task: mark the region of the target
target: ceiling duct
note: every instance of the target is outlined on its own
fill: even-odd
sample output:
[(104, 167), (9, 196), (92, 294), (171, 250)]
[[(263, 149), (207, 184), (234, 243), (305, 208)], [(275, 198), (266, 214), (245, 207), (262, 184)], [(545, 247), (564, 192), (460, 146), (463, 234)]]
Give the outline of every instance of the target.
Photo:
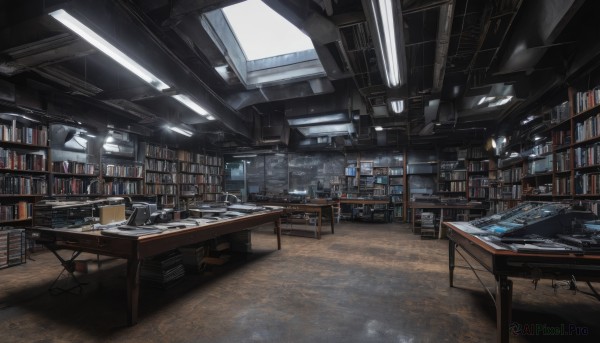
[(290, 130), (289, 126), (286, 120), (280, 116), (268, 115), (264, 115), (254, 122), (257, 127), (255, 129), (259, 134), (255, 136), (260, 137), (256, 143), (257, 145), (268, 144), (280, 144), (288, 145), (289, 142)]

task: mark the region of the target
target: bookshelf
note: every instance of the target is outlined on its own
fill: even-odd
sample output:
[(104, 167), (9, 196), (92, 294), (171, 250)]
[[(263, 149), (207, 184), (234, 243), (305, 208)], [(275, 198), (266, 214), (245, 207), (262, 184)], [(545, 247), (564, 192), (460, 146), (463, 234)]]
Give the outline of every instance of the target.
[(178, 203), (177, 178), (178, 173), (177, 168), (176, 151), (165, 146), (161, 146), (143, 142), (140, 145), (140, 149), (143, 153), (144, 167), (144, 195), (156, 196), (157, 205), (161, 207), (167, 207), (174, 208)]
[(218, 200), (218, 196), (223, 192), (223, 158), (218, 156), (213, 156), (182, 150), (177, 150), (177, 158), (179, 165), (179, 179), (178, 181), (180, 196), (208, 202), (213, 202)]
[(0, 226), (27, 226), (31, 224), (33, 203), (38, 199), (48, 194), (48, 177), (49, 173), (48, 158), (49, 151), (48, 142), (48, 131), (47, 126), (36, 124), (27, 120), (3, 114), (0, 118)]

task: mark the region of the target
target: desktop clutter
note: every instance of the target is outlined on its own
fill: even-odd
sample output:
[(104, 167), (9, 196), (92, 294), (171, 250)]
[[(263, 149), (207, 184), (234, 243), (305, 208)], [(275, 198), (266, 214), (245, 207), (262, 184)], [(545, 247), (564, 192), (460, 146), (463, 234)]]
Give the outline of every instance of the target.
[(241, 204), (236, 196), (229, 194), (223, 194), (217, 203), (196, 203), (183, 210), (168, 208), (159, 209), (154, 203), (132, 201), (128, 198), (116, 197), (96, 200), (74, 201), (44, 200), (34, 204), (34, 226), (38, 226), (56, 229), (79, 231), (99, 231), (104, 235), (127, 236), (134, 237), (161, 233), (168, 230), (199, 226), (221, 220), (229, 219), (247, 215), (252, 213), (274, 209), (274, 206), (259, 206), (252, 204)]

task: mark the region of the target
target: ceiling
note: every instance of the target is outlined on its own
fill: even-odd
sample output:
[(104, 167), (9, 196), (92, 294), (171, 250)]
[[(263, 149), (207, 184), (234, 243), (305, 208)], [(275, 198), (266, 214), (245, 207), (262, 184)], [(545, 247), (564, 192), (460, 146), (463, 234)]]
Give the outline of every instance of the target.
[[(599, 66), (600, 45), (597, 1), (565, 0), (422, 0), (396, 1), (399, 53), (404, 81), (399, 88), (387, 88), (381, 66), (381, 54), (374, 39), (373, 13), (363, 8), (370, 0), (262, 0), (310, 37), (316, 52), (245, 62), (231, 39), (227, 22), (219, 18), (220, 8), (240, 2), (236, 0), (135, 0), (123, 1), (95, 0), (63, 1), (56, 0), (0, 1), (0, 110), (41, 115), (52, 121), (77, 123), (102, 133), (112, 128), (135, 132), (161, 141), (228, 151), (256, 150), (275, 151), (356, 149), (478, 144), (489, 136), (519, 130), (519, 117), (566, 100), (566, 87)], [(61, 7), (141, 65), (156, 74), (172, 88), (165, 91), (156, 90), (47, 14)], [(210, 121), (174, 100), (173, 94), (188, 94), (216, 118)], [(195, 133), (190, 139), (163, 128), (169, 125), (180, 125)], [(399, 114), (391, 111), (390, 100), (403, 99), (406, 109)]]

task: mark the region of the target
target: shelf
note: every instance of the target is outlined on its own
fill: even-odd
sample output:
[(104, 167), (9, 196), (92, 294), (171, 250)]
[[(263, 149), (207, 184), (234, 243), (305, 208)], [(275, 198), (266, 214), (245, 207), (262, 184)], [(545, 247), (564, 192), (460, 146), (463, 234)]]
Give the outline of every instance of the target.
[(571, 144), (565, 144), (558, 146), (554, 146), (554, 151), (555, 153), (561, 151), (569, 149), (571, 146)]
[(158, 185), (173, 186), (178, 184), (176, 183), (163, 183), (149, 182), (145, 182), (146, 184), (153, 185)]
[(571, 173), (571, 170), (566, 170), (562, 171), (555, 171), (554, 174), (566, 174)]
[(98, 197), (103, 195), (101, 194), (52, 194), (49, 196), (56, 197), (94, 197)]
[(29, 149), (48, 149), (49, 147), (50, 146), (44, 145), (36, 145), (7, 141), (0, 141), (0, 145), (18, 148)]
[(453, 180), (449, 180), (441, 179), (438, 181), (443, 182), (463, 182), (467, 181), (467, 179)]
[(147, 173), (156, 173), (169, 174), (173, 174), (178, 172), (176, 171), (167, 171), (151, 170), (146, 170)]
[(144, 180), (144, 177), (140, 177), (126, 176), (109, 176), (103, 175), (101, 176), (105, 179), (123, 179), (140, 180)]
[(551, 172), (544, 172), (546, 173), (542, 173), (529, 175), (522, 176), (522, 179), (532, 178), (541, 177), (551, 176), (554, 174)]
[(42, 171), (28, 170), (8, 169), (4, 168), (0, 168), (0, 173), (6, 173), (25, 174), (49, 174), (49, 172), (47, 171)]
[(576, 170), (581, 170), (592, 169), (596, 169), (600, 168), (600, 164), (597, 164), (593, 165), (577, 167), (573, 168)]
[(76, 177), (99, 177), (99, 175), (85, 174), (80, 174), (64, 173), (52, 172), (53, 175), (56, 176)]
[(43, 197), (47, 195), (47, 194), (43, 193), (45, 194), (0, 194), (0, 197), (22, 197), (20, 198), (27, 197)]
[(570, 146), (574, 148), (577, 147), (581, 145), (585, 145), (589, 143), (596, 142), (600, 142), (600, 136), (594, 136), (596, 137), (589, 138), (581, 141), (575, 142)]
[(0, 225), (2, 225), (12, 223), (18, 223), (31, 221), (33, 219), (30, 217), (28, 218), (22, 219), (4, 220), (0, 220)]
[(596, 105), (596, 106), (590, 108), (586, 110), (573, 115), (572, 118), (573, 120), (577, 120), (585, 117), (589, 115), (595, 114), (595, 113), (600, 111), (600, 105)]

